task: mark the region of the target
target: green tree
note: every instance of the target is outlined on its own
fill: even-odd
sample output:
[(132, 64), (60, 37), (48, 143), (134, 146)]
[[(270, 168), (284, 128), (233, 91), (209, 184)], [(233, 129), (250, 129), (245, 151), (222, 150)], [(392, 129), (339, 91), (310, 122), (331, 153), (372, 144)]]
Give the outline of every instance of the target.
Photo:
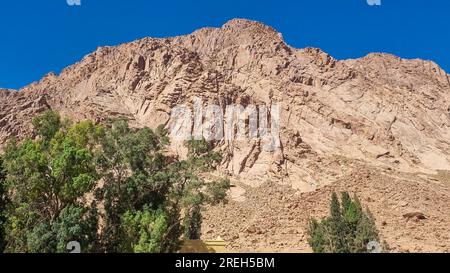
[(105, 251), (110, 252), (133, 251), (134, 246), (130, 245), (129, 237), (124, 234), (129, 226), (124, 227), (123, 220), (124, 213), (144, 213), (144, 207), (154, 210), (160, 209), (166, 201), (170, 185), (170, 176), (167, 172), (167, 166), (163, 152), (165, 146), (169, 143), (165, 132), (160, 126), (155, 132), (148, 128), (134, 129), (129, 128), (127, 120), (122, 119), (112, 120), (107, 124), (104, 135), (100, 142), (102, 149), (98, 162), (102, 169), (104, 185), (99, 191), (105, 205), (105, 228), (103, 236)]
[(122, 224), (126, 234), (127, 241), (130, 245), (129, 246), (132, 251), (136, 253), (146, 253), (165, 252), (170, 249), (164, 248), (164, 242), (166, 239), (169, 223), (166, 213), (162, 209), (154, 210), (146, 206), (142, 210), (136, 211), (129, 211), (124, 214), (122, 218)]
[[(6, 179), (6, 184), (11, 195), (11, 208), (8, 212), (8, 239), (7, 251), (18, 252), (48, 252), (65, 251), (63, 243), (60, 239), (62, 227), (72, 213), (70, 225), (75, 225), (74, 221), (78, 221), (77, 225), (81, 227), (89, 209), (86, 200), (86, 196), (94, 187), (99, 177), (96, 170), (93, 146), (90, 146), (92, 140), (97, 138), (101, 130), (88, 120), (67, 128), (62, 127), (61, 119), (56, 113), (47, 112), (33, 120), (38, 138), (37, 140), (26, 139), (20, 144), (12, 142), (7, 146), (4, 158), (4, 166), (7, 174)], [(93, 232), (84, 229), (77, 234), (88, 234)], [(68, 237), (75, 238), (76, 234)], [(77, 238), (82, 242), (82, 238)]]
[(130, 127), (125, 119), (111, 120), (102, 126), (86, 121), (75, 123), (62, 119), (56, 112), (47, 111), (33, 120), (36, 135), (35, 139), (26, 139), (19, 143), (11, 141), (6, 148), (3, 165), (7, 176), (0, 176), (0, 215), (5, 227), (3, 245), (8, 252), (66, 252), (66, 244), (70, 241), (80, 241), (83, 252), (101, 251), (106, 252), (175, 252), (180, 248), (183, 238), (197, 239), (201, 236), (202, 208), (205, 204), (217, 204), (225, 200), (226, 191), (231, 186), (227, 179), (207, 181), (204, 177), (205, 172), (214, 170), (221, 161), (221, 155), (213, 150), (212, 144), (203, 140), (188, 142), (188, 159), (181, 161), (174, 161), (166, 157), (166, 149), (169, 143), (166, 130), (161, 126), (154, 130), (147, 128), (135, 129)]
[(186, 146), (188, 149), (188, 157), (187, 162), (191, 170), (199, 172), (204, 172), (209, 171), (214, 169), (218, 166), (222, 159), (221, 154), (213, 149), (212, 142), (209, 142), (204, 139), (199, 140), (190, 140), (186, 142)]
[(32, 123), (34, 127), (35, 133), (42, 138), (45, 142), (49, 142), (57, 132), (61, 129), (62, 125), (62, 123), (60, 115), (53, 111), (49, 110), (44, 112), (40, 115), (33, 119)]
[(201, 210), (203, 205), (208, 203), (214, 205), (225, 201), (226, 192), (230, 187), (230, 183), (228, 179), (220, 179), (207, 182), (202, 178), (202, 174), (216, 169), (222, 159), (221, 154), (213, 149), (212, 143), (202, 139), (200, 140), (190, 140), (185, 143), (188, 149), (188, 157), (186, 161), (181, 162), (181, 169), (176, 172), (180, 177), (178, 178), (180, 182), (175, 185), (175, 189), (180, 197), (184, 213), (183, 223), (185, 239), (200, 239), (201, 231), (202, 217)]
[[(308, 232), (309, 236), (308, 241), (314, 252), (319, 253), (363, 253), (369, 251), (367, 246), (370, 241), (380, 242), (380, 240), (373, 216), (368, 209), (364, 210), (361, 205), (359, 199), (355, 196), (353, 201), (347, 192), (343, 192), (340, 203), (335, 192), (332, 194), (330, 208), (330, 216), (318, 222), (315, 218), (310, 220)], [(387, 251), (387, 245), (384, 241), (384, 251)]]
[[(189, 152), (187, 160), (182, 161), (170, 162), (164, 154), (169, 141), (166, 130), (159, 126), (155, 131), (148, 128), (136, 129), (130, 129), (126, 120), (120, 119), (110, 121), (106, 127), (105, 134), (101, 142), (103, 151), (98, 163), (102, 166), (104, 186), (98, 191), (104, 200), (105, 208), (105, 227), (103, 238), (106, 252), (175, 252), (181, 247), (181, 234), (188, 238), (199, 237), (201, 218), (201, 206), (211, 200), (217, 203), (224, 199), (226, 189), (230, 183), (207, 183), (199, 175), (215, 168), (220, 158), (217, 153), (213, 152), (210, 144), (204, 141), (200, 143), (187, 143)], [(219, 189), (224, 189), (222, 194)]]
[(189, 211), (185, 214), (184, 223), (183, 222), (184, 228), (184, 232), (185, 238), (193, 240), (197, 240), (200, 239), (201, 233), (201, 226), (202, 222), (201, 207), (200, 205), (194, 205), (189, 208)]

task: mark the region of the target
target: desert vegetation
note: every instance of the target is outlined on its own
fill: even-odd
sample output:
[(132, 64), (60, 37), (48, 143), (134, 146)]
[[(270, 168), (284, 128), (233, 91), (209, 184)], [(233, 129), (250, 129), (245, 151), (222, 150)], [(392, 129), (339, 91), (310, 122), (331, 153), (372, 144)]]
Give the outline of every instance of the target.
[(374, 252), (388, 251), (387, 243), (380, 244), (379, 232), (378, 232), (373, 215), (368, 209), (364, 210), (357, 196), (352, 199), (347, 192), (342, 192), (341, 203), (336, 193), (331, 194), (330, 215), (319, 222), (314, 218), (310, 220), (309, 229), (308, 231), (309, 235), (308, 242), (315, 253), (362, 253), (376, 251)]

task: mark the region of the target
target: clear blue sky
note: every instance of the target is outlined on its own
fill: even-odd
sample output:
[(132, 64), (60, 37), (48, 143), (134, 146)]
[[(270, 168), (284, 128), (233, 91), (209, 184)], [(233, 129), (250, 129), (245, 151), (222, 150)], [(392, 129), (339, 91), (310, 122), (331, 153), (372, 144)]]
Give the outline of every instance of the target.
[(387, 52), (406, 58), (432, 59), (450, 73), (450, 0), (381, 0), (381, 6), (369, 6), (365, 0), (311, 0), (271, 1), (229, 0), (225, 1), (205, 0), (166, 1), (140, 0), (81, 0), (81, 6), (69, 6), (65, 0), (7, 0), (0, 3), (0, 88), (19, 88), (39, 79), (48, 72), (53, 71), (59, 73), (61, 69), (79, 60), (99, 46), (114, 45), (148, 36), (155, 37), (164, 37), (189, 33), (198, 28), (206, 26), (220, 26), (231, 18), (247, 18), (263, 22), (282, 32), (287, 43), (297, 48), (309, 46), (319, 47), (336, 58), (340, 59), (360, 57), (370, 52)]

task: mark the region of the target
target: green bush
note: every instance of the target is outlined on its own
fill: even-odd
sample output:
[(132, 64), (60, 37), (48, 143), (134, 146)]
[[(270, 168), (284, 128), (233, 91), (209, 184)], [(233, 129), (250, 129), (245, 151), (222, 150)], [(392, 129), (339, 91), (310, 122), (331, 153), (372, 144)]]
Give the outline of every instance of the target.
[[(336, 193), (331, 194), (330, 215), (320, 221), (313, 219), (310, 220), (308, 232), (309, 235), (308, 242), (315, 253), (359, 253), (372, 252), (368, 247), (369, 242), (380, 242), (379, 234), (376, 227), (374, 217), (368, 209), (364, 210), (358, 198), (355, 196), (353, 201), (347, 192), (343, 192), (340, 203)], [(384, 241), (382, 250), (387, 251), (387, 245)]]

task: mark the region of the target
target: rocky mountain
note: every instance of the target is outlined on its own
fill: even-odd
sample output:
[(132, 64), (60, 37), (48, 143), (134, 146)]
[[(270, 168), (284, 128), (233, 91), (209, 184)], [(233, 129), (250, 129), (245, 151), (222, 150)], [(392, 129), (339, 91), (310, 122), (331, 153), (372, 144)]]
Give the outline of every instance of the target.
[[(209, 208), (204, 226), (205, 236), (220, 235), (230, 242), (232, 250), (291, 251), (308, 251), (305, 236), (306, 220), (308, 215), (323, 215), (327, 208), (326, 194), (332, 189), (350, 191), (366, 198), (380, 223), (382, 234), (395, 251), (450, 251), (450, 79), (448, 74), (432, 61), (402, 59), (392, 55), (377, 53), (353, 60), (338, 60), (316, 48), (297, 49), (287, 45), (278, 31), (261, 23), (235, 18), (219, 28), (204, 28), (188, 35), (162, 39), (147, 38), (113, 47), (102, 47), (56, 75), (52, 73), (18, 91), (0, 90), (0, 146), (11, 137), (21, 138), (31, 134), (30, 118), (46, 109), (53, 109), (73, 119), (93, 119), (99, 122), (111, 116), (126, 116), (133, 126), (148, 126), (154, 128), (160, 124), (170, 127), (172, 109), (181, 104), (192, 106), (196, 98), (200, 98), (204, 105), (217, 104), (224, 110), (227, 105), (266, 105), (270, 114), (275, 104), (280, 106), (279, 148), (272, 150), (264, 150), (262, 137), (216, 141), (216, 146), (225, 155), (220, 173), (230, 176), (235, 185), (230, 194), (231, 203), (222, 208)], [(418, 211), (426, 215), (426, 220), (412, 220), (402, 215)], [(182, 158), (185, 152), (174, 140), (171, 151)], [(226, 223), (218, 224), (224, 218), (231, 218)]]

